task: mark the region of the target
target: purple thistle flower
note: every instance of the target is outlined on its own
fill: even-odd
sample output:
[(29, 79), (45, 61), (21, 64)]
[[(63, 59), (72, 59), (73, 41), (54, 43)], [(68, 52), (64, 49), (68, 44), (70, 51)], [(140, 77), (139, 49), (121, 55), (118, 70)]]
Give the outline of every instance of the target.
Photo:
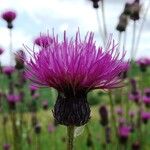
[(146, 124), (148, 121), (149, 119), (150, 121), (150, 112), (142, 112), (141, 114), (141, 118), (144, 123)]
[(11, 75), (15, 70), (16, 69), (12, 66), (6, 66), (2, 68), (2, 72), (8, 76), (9, 78)]
[(13, 28), (12, 22), (16, 17), (16, 12), (11, 10), (7, 10), (9, 11), (5, 11), (2, 15), (2, 17), (8, 24), (8, 26), (6, 26), (10, 29)]
[(130, 127), (126, 126), (120, 126), (118, 130), (118, 132), (119, 138), (121, 143), (124, 144), (126, 143), (130, 133), (131, 129)]
[(4, 144), (3, 146), (3, 150), (9, 150), (10, 148), (10, 144)]
[(130, 93), (129, 95), (129, 99), (135, 102), (135, 103), (139, 103), (139, 102), (141, 98), (141, 92), (139, 91), (135, 91), (134, 93)]
[(130, 119), (134, 118), (134, 117), (136, 113), (133, 111), (130, 111), (129, 114), (129, 116), (132, 118)]
[(7, 96), (7, 100), (9, 104), (10, 109), (13, 109), (14, 111), (16, 103), (21, 101), (21, 99), (20, 95), (12, 94), (8, 94)]
[(29, 85), (30, 92), (32, 96), (33, 96), (38, 89), (38, 87), (31, 84), (32, 85)]
[(0, 50), (0, 55), (3, 54), (4, 51), (1, 47)]
[(47, 47), (51, 45), (53, 42), (52, 38), (48, 35), (41, 35), (41, 36), (35, 39), (34, 43), (38, 45), (39, 46), (43, 47)]
[(120, 116), (124, 115), (122, 114), (124, 113), (122, 108), (121, 107), (117, 107), (116, 109), (116, 113)]
[(139, 66), (141, 71), (144, 72), (148, 69), (147, 68), (150, 64), (150, 59), (148, 58), (142, 58), (138, 60), (137, 63)]
[[(77, 126), (85, 124), (89, 119), (90, 112), (89, 105), (86, 99), (88, 92), (94, 89), (110, 89), (122, 86), (121, 83), (122, 80), (118, 77), (119, 74), (127, 69), (128, 65), (123, 62), (125, 54), (124, 52), (121, 57), (116, 50), (116, 46), (113, 40), (109, 40), (109, 41), (104, 52), (102, 48), (97, 48), (93, 39), (94, 35), (93, 33), (87, 34), (83, 42), (78, 31), (74, 40), (72, 37), (70, 41), (66, 36), (66, 32), (64, 32), (64, 40), (60, 42), (58, 40), (58, 36), (52, 38), (53, 42), (49, 47), (43, 48), (37, 53), (33, 52), (32, 58), (28, 61), (26, 61), (27, 72), (27, 76), (36, 86), (51, 87), (55, 88), (59, 92), (57, 101), (54, 110), (54, 116), (59, 123), (67, 125), (77, 125)], [(77, 113), (82, 109), (81, 114)], [(57, 117), (61, 114), (61, 117)]]
[(143, 100), (144, 104), (148, 107), (150, 106), (150, 89), (149, 88), (145, 88), (147, 89), (144, 89), (144, 94), (146, 95), (143, 96)]

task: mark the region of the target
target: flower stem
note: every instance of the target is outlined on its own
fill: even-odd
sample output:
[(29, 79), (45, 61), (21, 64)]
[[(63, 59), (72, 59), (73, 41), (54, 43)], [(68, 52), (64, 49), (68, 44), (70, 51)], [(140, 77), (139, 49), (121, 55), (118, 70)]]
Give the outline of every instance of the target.
[(101, 22), (98, 11), (96, 8), (96, 14), (98, 27), (99, 33), (101, 37), (104, 47), (105, 45), (105, 37), (104, 37), (101, 25)]
[(102, 23), (103, 21), (104, 34), (105, 38), (105, 42), (106, 42), (107, 36), (107, 29), (106, 22), (105, 18), (106, 20), (105, 15), (105, 11), (104, 7), (105, 9), (104, 4), (104, 0), (102, 0), (102, 6), (101, 4), (102, 8), (101, 6), (102, 16), (102, 21), (103, 19)]
[(67, 150), (73, 150), (73, 146), (74, 136), (74, 126), (67, 126), (67, 133), (68, 137), (67, 142)]

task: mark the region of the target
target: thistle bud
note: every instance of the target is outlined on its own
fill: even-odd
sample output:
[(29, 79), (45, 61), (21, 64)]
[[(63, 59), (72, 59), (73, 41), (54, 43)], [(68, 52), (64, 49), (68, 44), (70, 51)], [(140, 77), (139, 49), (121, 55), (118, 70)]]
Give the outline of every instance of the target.
[(128, 23), (128, 19), (127, 15), (126, 15), (123, 13), (122, 13), (119, 18), (119, 22), (116, 28), (119, 32), (121, 32), (125, 31)]
[(108, 125), (108, 112), (106, 106), (101, 106), (99, 110), (99, 114), (101, 118), (101, 121), (100, 122), (102, 126), (104, 126)]

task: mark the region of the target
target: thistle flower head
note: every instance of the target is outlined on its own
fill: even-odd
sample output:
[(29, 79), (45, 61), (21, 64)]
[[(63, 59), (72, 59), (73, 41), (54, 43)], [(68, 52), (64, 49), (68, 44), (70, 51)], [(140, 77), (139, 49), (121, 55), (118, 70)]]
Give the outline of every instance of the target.
[(2, 72), (8, 76), (12, 76), (11, 75), (15, 70), (16, 69), (12, 66), (5, 66), (2, 68)]
[(141, 114), (141, 118), (144, 123), (146, 124), (148, 121), (149, 119), (150, 121), (150, 112), (142, 112)]
[(126, 126), (120, 126), (118, 132), (119, 138), (121, 143), (124, 143), (122, 144), (126, 143), (130, 133), (131, 129), (130, 127)]
[(5, 11), (2, 15), (2, 17), (5, 21), (9, 22), (12, 22), (16, 17), (16, 12), (11, 10), (7, 10), (9, 11)]
[(139, 102), (141, 98), (141, 91), (138, 90), (133, 93), (130, 93), (129, 95), (129, 99), (135, 102), (135, 103), (139, 103)]
[(5, 11), (2, 15), (2, 18), (6, 21), (8, 25), (6, 26), (10, 29), (12, 29), (13, 28), (12, 21), (15, 20), (16, 16), (16, 12), (12, 10), (7, 10), (9, 11)]
[(142, 58), (138, 60), (137, 63), (139, 66), (141, 71), (144, 72), (148, 69), (147, 68), (150, 64), (150, 59), (148, 58)]
[(38, 52), (33, 51), (32, 58), (26, 61), (27, 77), (37, 86), (54, 87), (58, 92), (58, 98), (55, 105), (54, 110), (54, 116), (57, 121), (61, 124), (66, 125), (73, 125), (77, 126), (84, 125), (89, 120), (90, 116), (90, 110), (89, 105), (87, 101), (87, 93), (92, 90), (97, 89), (110, 89), (115, 88), (121, 86), (121, 80), (119, 77), (120, 73), (127, 69), (127, 64), (122, 61), (126, 53), (123, 53), (121, 57), (117, 52), (115, 43), (109, 40), (104, 52), (102, 48), (97, 48), (93, 39), (94, 35), (93, 33), (87, 34), (84, 40), (81, 40), (80, 34), (81, 33), (77, 32), (75, 38), (68, 39), (64, 31), (64, 37), (62, 41), (58, 41), (58, 36), (53, 36), (52, 39), (53, 42), (47, 47), (41, 47), (40, 51)]
[(27, 71), (27, 77), (37, 85), (41, 86), (52, 87), (65, 94), (71, 94), (73, 95), (82, 92), (86, 92), (91, 90), (100, 88), (101, 89), (108, 89), (115, 88), (119, 86), (121, 81), (118, 75), (122, 72), (127, 69), (127, 64), (123, 63), (124, 53), (119, 59), (119, 55), (116, 51), (116, 45), (110, 40), (104, 52), (102, 48), (97, 48), (93, 39), (93, 33), (88, 34), (82, 42), (79, 31), (76, 35), (75, 39), (71, 38), (70, 40), (66, 37), (66, 33), (64, 31), (64, 40), (60, 42), (58, 40), (58, 36), (52, 38), (53, 42), (50, 46), (46, 48), (42, 48), (38, 53), (33, 52), (32, 58), (28, 61), (26, 61)]
[(16, 105), (16, 103), (21, 101), (21, 99), (20, 95), (14, 94), (8, 94), (7, 97), (7, 99), (10, 109), (14, 110)]

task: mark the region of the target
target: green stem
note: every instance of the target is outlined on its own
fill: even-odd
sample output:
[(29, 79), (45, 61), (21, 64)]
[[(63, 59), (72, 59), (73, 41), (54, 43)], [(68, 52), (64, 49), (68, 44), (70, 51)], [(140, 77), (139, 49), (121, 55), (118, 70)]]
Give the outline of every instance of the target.
[(143, 14), (143, 19), (140, 27), (139, 32), (137, 36), (137, 40), (135, 50), (135, 57), (136, 55), (138, 50), (139, 42), (140, 44), (141, 35), (143, 30), (144, 24), (146, 20), (147, 15), (150, 7), (150, 0), (145, 11), (144, 16)]
[(101, 9), (102, 13), (102, 17), (103, 21), (101, 22), (103, 22), (104, 34), (105, 38), (105, 42), (106, 42), (107, 34), (106, 22), (105, 17), (105, 13), (104, 0), (102, 0), (102, 4), (101, 7), (102, 5)]
[(86, 125), (86, 128), (88, 136), (90, 136), (91, 142), (92, 142), (91, 149), (94, 150), (95, 150), (94, 144), (93, 141), (92, 134), (91, 133), (88, 125)]
[(99, 32), (104, 46), (105, 46), (105, 38), (102, 31), (101, 22), (98, 12), (98, 9), (96, 9), (96, 14), (98, 27)]
[(68, 136), (67, 143), (67, 150), (73, 150), (74, 134), (74, 126), (67, 126), (67, 132)]
[[(136, 33), (136, 21), (134, 21), (133, 24), (133, 30), (132, 41), (131, 54), (131, 60), (133, 60), (134, 54), (135, 43)], [(131, 67), (131, 69), (132, 69), (132, 68)]]
[(113, 122), (113, 126), (115, 130), (116, 133), (117, 131), (116, 119), (115, 114), (114, 105), (112, 97), (112, 95), (111, 91), (109, 91), (109, 95), (110, 105), (111, 117)]
[(11, 114), (12, 128), (14, 138), (13, 136), (13, 138), (14, 142), (13, 140), (14, 148), (14, 150), (18, 150), (18, 144), (19, 144), (17, 140), (18, 136), (18, 132), (16, 124), (16, 115), (14, 111), (12, 111)]

